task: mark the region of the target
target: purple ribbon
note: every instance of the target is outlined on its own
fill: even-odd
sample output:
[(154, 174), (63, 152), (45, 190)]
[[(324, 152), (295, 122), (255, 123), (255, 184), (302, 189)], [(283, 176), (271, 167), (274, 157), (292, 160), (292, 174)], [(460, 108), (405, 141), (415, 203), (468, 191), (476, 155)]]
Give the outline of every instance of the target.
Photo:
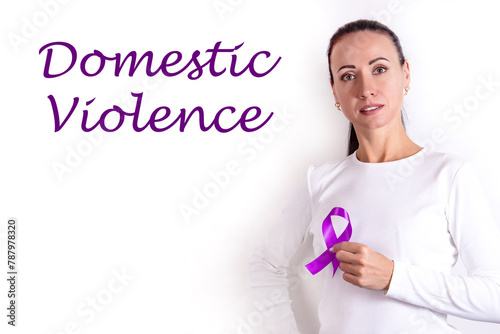
[[(328, 249), (324, 252), (313, 261), (306, 265), (306, 268), (314, 275), (323, 269), (330, 263), (332, 263), (333, 269), (333, 277), (339, 265), (339, 262), (336, 257), (335, 253), (331, 252), (329, 249), (338, 243), (350, 240), (352, 233), (352, 228), (349, 215), (348, 215), (347, 211), (339, 207), (334, 207), (324, 220), (322, 226), (322, 231), (327, 248)], [(335, 232), (331, 220), (331, 216), (339, 216), (344, 218), (348, 221), (348, 225), (340, 236), (338, 238)]]

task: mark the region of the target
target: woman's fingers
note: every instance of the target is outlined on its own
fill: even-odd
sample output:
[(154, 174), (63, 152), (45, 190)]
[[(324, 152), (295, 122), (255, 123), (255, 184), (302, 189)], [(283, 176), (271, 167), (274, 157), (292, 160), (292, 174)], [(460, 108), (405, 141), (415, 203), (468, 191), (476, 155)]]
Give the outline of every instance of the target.
[(360, 243), (352, 242), (342, 242), (333, 246), (332, 251), (336, 253), (336, 252), (340, 250), (344, 250), (351, 253), (363, 253), (370, 249), (365, 245)]
[(355, 264), (363, 264), (364, 259), (364, 255), (368, 255), (370, 250), (366, 245), (360, 243), (348, 242), (343, 242), (334, 246), (331, 250), (335, 253), (338, 260), (343, 262), (347, 262)]

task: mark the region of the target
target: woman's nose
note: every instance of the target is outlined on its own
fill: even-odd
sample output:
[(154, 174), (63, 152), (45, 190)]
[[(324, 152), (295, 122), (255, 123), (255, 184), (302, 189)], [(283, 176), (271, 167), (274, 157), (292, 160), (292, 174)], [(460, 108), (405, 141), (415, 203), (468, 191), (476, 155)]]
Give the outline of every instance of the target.
[(359, 91), (359, 98), (364, 99), (371, 96), (375, 96), (377, 92), (376, 85), (373, 79), (369, 76), (362, 76), (359, 81), (359, 86), (360, 84)]

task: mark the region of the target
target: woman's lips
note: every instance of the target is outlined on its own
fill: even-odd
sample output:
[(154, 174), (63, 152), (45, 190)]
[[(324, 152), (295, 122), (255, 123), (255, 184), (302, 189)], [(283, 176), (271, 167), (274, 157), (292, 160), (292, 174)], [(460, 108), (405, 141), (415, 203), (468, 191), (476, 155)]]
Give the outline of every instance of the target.
[(360, 109), (360, 112), (364, 115), (372, 115), (380, 111), (384, 106), (385, 105), (379, 104), (369, 104), (371, 105), (366, 105)]

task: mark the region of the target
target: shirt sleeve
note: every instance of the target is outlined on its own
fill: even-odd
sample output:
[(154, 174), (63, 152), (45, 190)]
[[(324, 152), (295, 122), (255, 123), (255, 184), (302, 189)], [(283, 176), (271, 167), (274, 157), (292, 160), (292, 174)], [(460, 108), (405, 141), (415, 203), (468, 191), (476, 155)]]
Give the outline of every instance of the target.
[(489, 207), (488, 202), (481, 189), (479, 179), (470, 165), (466, 162), (456, 173), (451, 185), (446, 213), (449, 231), (467, 271), (467, 275), (455, 275), (429, 270), (399, 261), (395, 261), (393, 276), (386, 296), (442, 313), (477, 321), (500, 322), (500, 232)]
[[(295, 334), (299, 333), (291, 306), (291, 302), (288, 291), (288, 281), (287, 277), (289, 260), (306, 238), (311, 219), (311, 200), (308, 182), (304, 183), (296, 190), (288, 204), (282, 211), (278, 219), (270, 227), (265, 236), (254, 250), (250, 260), (250, 279), (254, 297), (254, 303), (264, 316), (266, 327), (274, 334)], [(310, 167), (308, 171), (308, 181), (310, 173), (314, 167)]]

